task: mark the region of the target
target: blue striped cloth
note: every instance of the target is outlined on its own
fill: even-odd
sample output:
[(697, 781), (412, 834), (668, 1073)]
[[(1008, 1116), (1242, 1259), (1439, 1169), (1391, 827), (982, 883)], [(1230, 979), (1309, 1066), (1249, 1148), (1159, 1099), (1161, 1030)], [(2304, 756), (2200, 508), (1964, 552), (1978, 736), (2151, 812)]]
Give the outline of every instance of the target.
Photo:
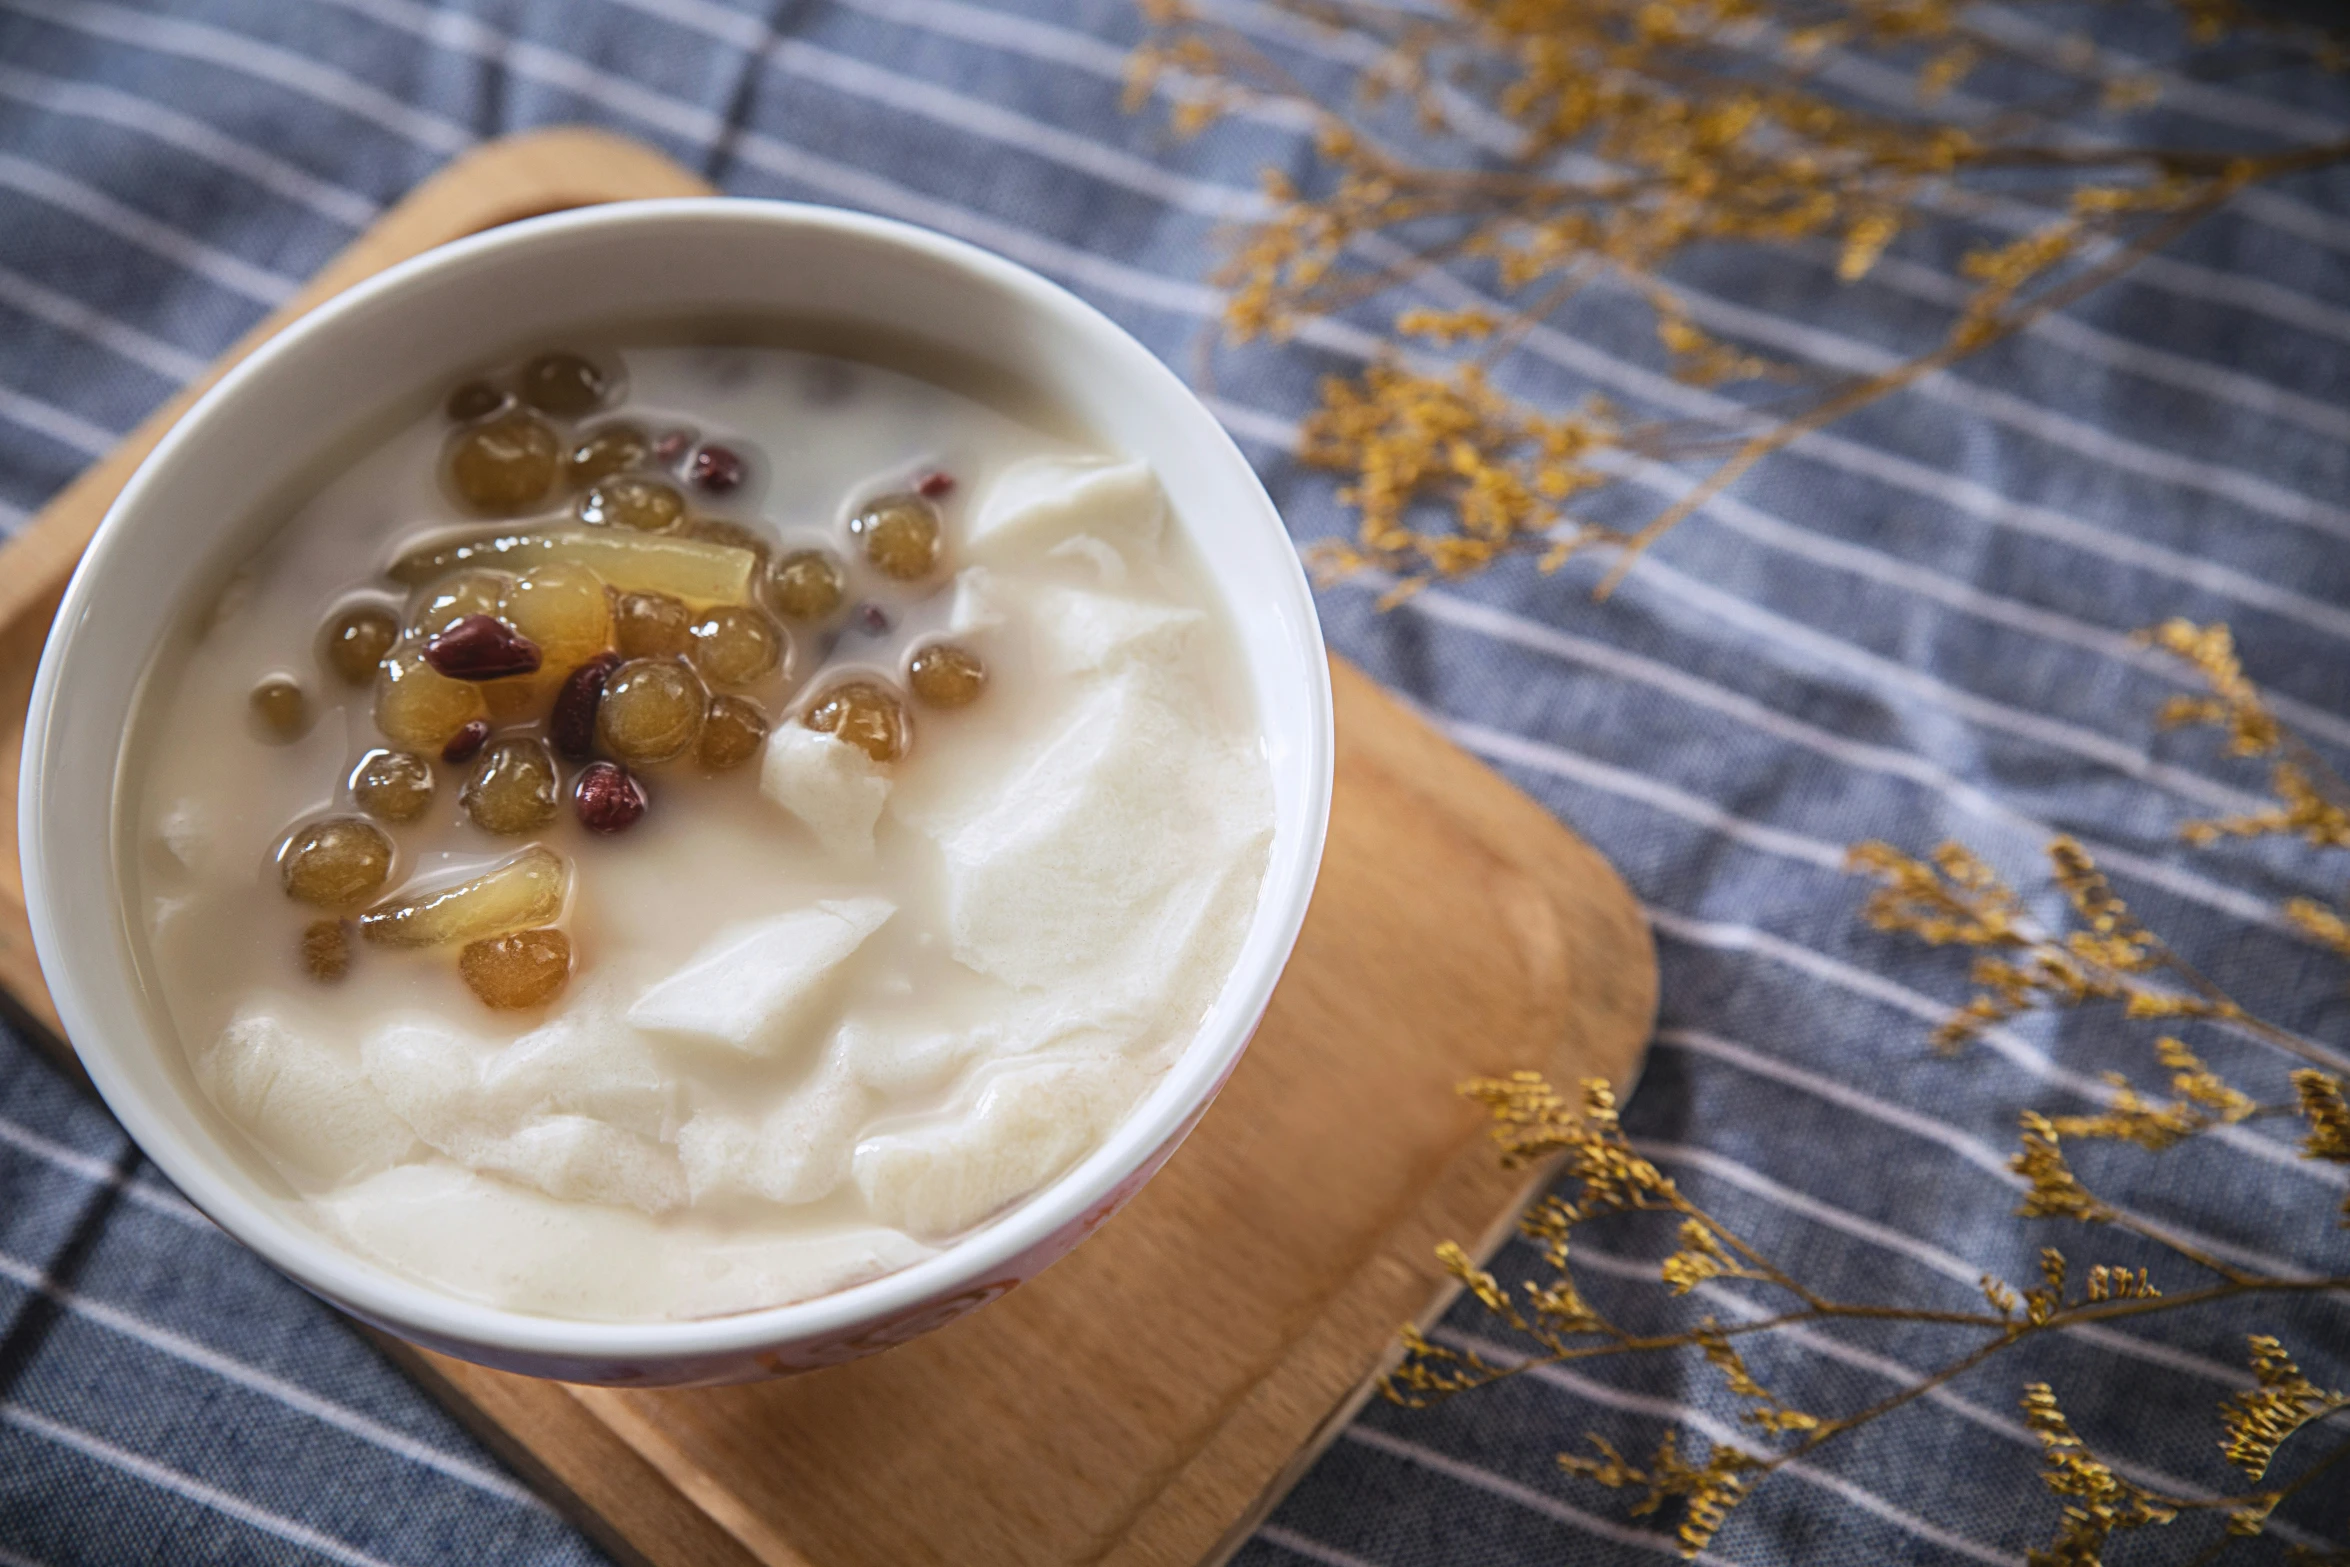
[[(2150, 715), (2183, 680), (2126, 634), (2167, 614), (2231, 620), (2286, 717), (2336, 755), (2350, 736), (2350, 179), (2337, 171), (2256, 195), (2065, 315), (1779, 456), (1666, 540), (1605, 605), (1589, 601), (1595, 569), (1503, 569), (1382, 614), (1360, 584), (1322, 595), (1331, 641), (1608, 852), (1651, 911), (1663, 959), (1662, 1027), (1627, 1125), (1699, 1199), (1830, 1293), (1971, 1308), (1982, 1272), (2028, 1283), (2044, 1239), (2181, 1284), (2184, 1271), (2127, 1238), (2017, 1223), (2005, 1166), (2019, 1106), (2083, 1110), (2103, 1070), (2148, 1071), (2144, 1038), (2102, 1016), (2020, 1019), (1953, 1063), (1926, 1049), (1929, 1026), (1967, 991), (1963, 960), (1862, 929), (1842, 846), (1875, 835), (1915, 849), (1960, 836), (2035, 889), (2039, 848), (2059, 829), (2087, 840), (2129, 900), (2221, 980), (2319, 1038), (2350, 1033), (2341, 966), (2280, 931), (2279, 899), (2339, 890), (2330, 866), (2278, 844), (2183, 852), (2181, 821), (2247, 806), (2262, 780), (2199, 737), (2154, 738)], [(112, 0), (0, 0), (0, 525), (13, 527), (418, 180), (477, 140), (539, 124), (592, 121), (649, 141), (734, 192), (862, 206), (978, 240), (1068, 283), (1183, 368), (1213, 337), (1216, 225), (1252, 211), (1258, 170), (1310, 165), (1293, 120), (1241, 115), (1190, 141), (1118, 102), (1136, 15), (1118, 0), (822, 0), (760, 8), (741, 0), (189, 0), (155, 11)], [(194, 1216), (94, 1109), (16, 1039), (0, 1039), (0, 1567), (141, 1562), (562, 1563), (596, 1556), (335, 1319)], [(2228, 1490), (2212, 1406), (2241, 1384), (2248, 1326), (2281, 1334), (2321, 1383), (2350, 1381), (2350, 1318), (2328, 1298), (2179, 1317), (2030, 1348), (1776, 1477), (1736, 1514), (1707, 1559), (1741, 1563), (2020, 1563), (2056, 1523), (2015, 1398), (2027, 1377), (2053, 1379), (2083, 1431), (2165, 1490)], [(1367, 1410), (1241, 1555), (1250, 1567), (1666, 1561), (1666, 1532), (1552, 1462), (1588, 1430), (1644, 1454), (1667, 1425), (1737, 1440), (1736, 1406), (1703, 1365), (1652, 1360), (1533, 1376), (1425, 1413)], [(1963, 234), (1909, 237), (1864, 285), (1836, 288), (1826, 257), (1711, 254), (1685, 267), (1698, 322), (1736, 341), (1862, 369), (1934, 341), (1950, 321), (1961, 252), (2030, 213)], [(2083, 1171), (2126, 1208), (2270, 1266), (2343, 1269), (2340, 1170), (2298, 1161), (2277, 1123), (2164, 1155), (2091, 1148)], [(1213, 352), (1218, 411), (1249, 447), (1302, 543), (1349, 527), (1329, 480), (1288, 455), (1319, 377), (1353, 367), (1361, 338), (1333, 330), (1282, 347)], [(1639, 416), (1692, 416), (1727, 406), (1666, 378), (1642, 311), (1599, 294), (1514, 357), (1510, 384), (1559, 405), (1597, 391)], [(2343, 84), (2276, 73), (2179, 85), (2146, 126), (2201, 145), (2254, 147), (2350, 130)], [(1890, 1327), (1781, 1337), (1755, 1353), (1756, 1372), (1801, 1408), (1854, 1410), (1953, 1352), (1946, 1332)], [(1585, 1288), (1604, 1308), (1646, 1321), (1666, 1236), (1632, 1231), (1578, 1252)], [(1310, 87), (1345, 79), (1328, 42), (1241, 0), (1210, 1)], [(2296, 1541), (2343, 1538), (2348, 1483), (2288, 1510)], [(2274, 1088), (2279, 1058), (2218, 1034), (2198, 1040), (2224, 1070)], [(2128, 12), (2100, 21), (2125, 48), (2167, 49), (2169, 23)], [(2182, 1523), (2135, 1560), (2186, 1560), (2210, 1527)], [(1655, 509), (1687, 479), (1638, 473), (1622, 506)], [(1703, 1305), (1728, 1321), (1757, 1312), (1751, 1290), (1710, 1287)], [(2044, 13), (1981, 12), (2030, 46)], [(1864, 97), (1887, 84), (1844, 62), (1832, 80)], [(1476, 1343), (1490, 1328), (1462, 1310), (1444, 1332)]]

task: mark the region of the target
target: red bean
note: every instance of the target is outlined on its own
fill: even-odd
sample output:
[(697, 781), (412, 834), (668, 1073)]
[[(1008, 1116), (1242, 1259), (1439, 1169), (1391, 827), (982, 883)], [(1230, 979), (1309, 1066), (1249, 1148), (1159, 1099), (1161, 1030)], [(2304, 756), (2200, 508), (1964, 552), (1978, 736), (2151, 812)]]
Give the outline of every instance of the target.
[(618, 654), (605, 651), (574, 669), (561, 688), (550, 711), (548, 734), (557, 751), (570, 760), (584, 760), (593, 754), (597, 713), (609, 674), (622, 662)]
[(574, 792), (575, 809), (582, 825), (597, 833), (617, 833), (633, 825), (645, 812), (648, 802), (644, 789), (625, 768), (608, 760), (591, 763), (579, 773)]
[(741, 456), (728, 447), (707, 444), (695, 453), (688, 470), (689, 480), (705, 492), (716, 494), (730, 493), (741, 485), (746, 473), (746, 466)]
[(468, 722), (447, 742), (442, 752), (443, 760), (453, 765), (460, 765), (469, 761), (481, 751), (490, 736), (490, 727), (486, 720), (476, 719)]
[(424, 650), (425, 661), (438, 673), (452, 679), (479, 682), (533, 673), (539, 669), (542, 656), (537, 645), (494, 616), (481, 613), (460, 617), (428, 641)]

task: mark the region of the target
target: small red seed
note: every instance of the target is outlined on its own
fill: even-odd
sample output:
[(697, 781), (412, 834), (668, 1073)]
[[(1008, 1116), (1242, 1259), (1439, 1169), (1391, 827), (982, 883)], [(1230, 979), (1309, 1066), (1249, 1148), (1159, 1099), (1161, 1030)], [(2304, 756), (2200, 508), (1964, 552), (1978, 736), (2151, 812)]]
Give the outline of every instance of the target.
[(459, 765), (469, 761), (482, 750), (490, 735), (490, 727), (486, 720), (476, 719), (468, 722), (447, 742), (442, 752), (443, 760), (453, 765)]
[(891, 621), (886, 611), (879, 604), (868, 602), (859, 606), (857, 613), (861, 629), (868, 634), (877, 636), (885, 634), (891, 629)]
[(953, 476), (942, 471), (931, 471), (923, 476), (916, 485), (917, 493), (926, 498), (935, 499), (943, 497), (954, 489), (956, 482)]
[(738, 488), (745, 478), (746, 468), (743, 459), (730, 448), (707, 444), (694, 454), (687, 475), (690, 481), (700, 489), (713, 494), (726, 494)]
[(673, 469), (683, 460), (695, 441), (695, 431), (682, 427), (666, 431), (657, 438), (652, 447), (652, 456), (659, 466)]
[(540, 668), (541, 656), (538, 646), (492, 615), (472, 614), (458, 618), (427, 642), (424, 651), (425, 660), (435, 671), (449, 678), (477, 682), (533, 673)]
[(593, 753), (597, 713), (608, 677), (621, 661), (619, 654), (607, 651), (599, 654), (574, 669), (561, 688), (551, 708), (548, 724), (549, 738), (559, 753), (571, 760), (585, 760)]
[(580, 771), (573, 794), (577, 814), (584, 827), (599, 833), (617, 833), (634, 824), (645, 812), (648, 802), (644, 789), (624, 767), (609, 761), (595, 761)]

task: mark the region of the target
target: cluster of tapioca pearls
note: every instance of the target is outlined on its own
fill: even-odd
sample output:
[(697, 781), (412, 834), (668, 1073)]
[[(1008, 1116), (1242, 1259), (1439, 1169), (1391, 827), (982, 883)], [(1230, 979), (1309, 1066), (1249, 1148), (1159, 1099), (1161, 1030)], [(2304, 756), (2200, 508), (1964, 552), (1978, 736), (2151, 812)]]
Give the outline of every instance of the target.
[[(465, 771), (458, 802), (479, 829), (514, 836), (548, 829), (562, 811), (564, 759), (578, 765), (568, 792), (581, 825), (603, 834), (626, 830), (649, 805), (639, 772), (692, 756), (705, 771), (724, 771), (750, 760), (769, 733), (769, 717), (737, 688), (788, 670), (792, 647), (782, 621), (821, 627), (843, 609), (848, 580), (838, 557), (810, 548), (773, 558), (764, 539), (732, 522), (693, 518), (672, 486), (628, 471), (667, 444), (617, 422), (583, 436), (564, 467), (580, 523), (647, 534), (674, 532), (751, 555), (756, 602), (692, 605), (679, 596), (611, 582), (577, 561), (555, 559), (519, 573), (464, 566), (430, 583), (401, 616), (379, 601), (345, 607), (321, 629), (321, 660), (350, 685), (375, 684), (374, 718), (389, 746), (368, 751), (347, 780), (360, 815), (313, 822), (290, 837), (279, 860), (288, 896), (326, 909), (354, 909), (379, 893), (391, 874), (392, 842), (381, 825), (417, 821), (438, 790), (432, 758)], [(450, 398), (450, 417), (469, 421), (452, 441), (451, 484), (475, 507), (529, 505), (512, 466), (542, 448), (524, 411), (489, 383), (469, 383)], [(558, 992), (570, 972), (569, 940), (556, 928), (488, 929), (477, 921), (430, 927), (466, 942), (459, 971), (490, 1006), (533, 1006)], [(936, 501), (953, 481), (933, 473), (907, 493), (882, 496), (860, 507), (847, 526), (852, 547), (881, 576), (911, 585), (936, 572), (944, 547)], [(887, 682), (856, 678), (817, 691), (797, 717), (889, 764), (905, 756), (911, 733), (905, 698)], [(919, 646), (905, 665), (905, 685), (916, 703), (942, 709), (966, 706), (984, 690), (987, 672), (972, 652), (949, 642)], [(545, 412), (590, 411), (603, 403), (601, 372), (580, 356), (543, 355), (517, 377), (522, 403)], [(302, 960), (316, 978), (338, 979), (351, 961), (349, 924), (328, 918), (303, 933)], [(264, 727), (291, 736), (307, 723), (300, 684), (279, 676), (255, 688), (253, 704)], [(390, 929), (383, 911), (359, 917), (362, 937)], [(510, 899), (469, 904), (511, 921)]]
[(569, 424), (594, 415), (613, 401), (618, 387), (604, 369), (587, 356), (559, 350), (533, 358), (511, 377), (510, 387), (494, 379), (469, 380), (450, 393), (443, 410), (460, 427), (451, 439), (445, 466), (449, 486), (470, 509), (489, 517), (516, 517), (542, 509), (563, 490), (585, 491), (576, 504), (582, 520), (666, 531), (683, 521), (687, 507), (677, 489), (647, 471), (679, 475), (698, 490), (721, 497), (740, 488), (749, 471), (742, 455), (726, 445), (702, 442), (690, 428), (670, 428), (654, 436), (635, 423), (616, 421), (580, 431)]

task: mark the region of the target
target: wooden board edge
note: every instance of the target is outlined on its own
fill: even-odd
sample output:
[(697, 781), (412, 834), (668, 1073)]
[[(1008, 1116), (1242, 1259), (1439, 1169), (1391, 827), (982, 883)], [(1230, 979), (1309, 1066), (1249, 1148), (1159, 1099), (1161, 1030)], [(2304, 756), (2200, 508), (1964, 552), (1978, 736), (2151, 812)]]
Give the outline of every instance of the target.
[(1550, 900), (1570, 930), (1589, 920), (1601, 926), (1575, 942), (1576, 946), (1641, 954), (1646, 961), (1574, 976), (1604, 1038), (1593, 1041), (1603, 1059), (1620, 1055), (1619, 1070), (1605, 1073), (1623, 1098), (1636, 1083), (1657, 1015), (1659, 978), (1653, 933), (1640, 903), (1615, 867), (1575, 830), (1492, 768), (1473, 756), (1348, 661), (1333, 655), (1330, 670), (1340, 709), (1362, 702), (1387, 708), (1381, 724), (1358, 724), (1338, 734), (1339, 749), (1361, 748), (1393, 779), (1454, 781), (1441, 802), (1451, 820), (1465, 828), (1493, 858), (1534, 871), (1551, 888), (1581, 887), (1582, 896)]
[[(356, 1329), (558, 1513), (622, 1567), (801, 1567), (796, 1561), (778, 1565), (753, 1554), (596, 1413), (562, 1397), (541, 1397), (538, 1385), (520, 1385), (469, 1364), (437, 1356), (383, 1332), (353, 1322)], [(560, 1468), (544, 1456), (563, 1454)]]
[[(1247, 1508), (1199, 1560), (1198, 1567), (1226, 1567), (1374, 1397), (1379, 1395), (1382, 1380), (1402, 1362), (1402, 1323), (1360, 1378), (1331, 1409)], [(1562, 1162), (1554, 1157), (1531, 1169), (1506, 1207), (1466, 1249), (1481, 1267), (1499, 1252), (1533, 1203), (1548, 1186)], [(1434, 1327), (1459, 1297), (1464, 1286), (1446, 1275), (1432, 1289), (1424, 1308), (1410, 1319), (1409, 1325), (1424, 1332)], [(1446, 1170), (1444, 1184), (1460, 1178), (1463, 1166), (1486, 1167), (1496, 1158), (1494, 1148), (1483, 1142), (1464, 1150)], [(1430, 1213), (1415, 1212), (1413, 1227), (1433, 1235), (1443, 1228)]]
[[(1256, 1387), (1127, 1525), (1101, 1562), (1108, 1567), (1191, 1561), (1221, 1567), (1275, 1508), (1376, 1392), (1379, 1380), (1399, 1358), (1398, 1322), (1337, 1393), (1303, 1384), (1314, 1373), (1293, 1368), (1327, 1364), (1316, 1343), (1345, 1354), (1364, 1331), (1363, 1315), (1396, 1267), (1423, 1274), (1429, 1295), (1411, 1323), (1424, 1329), (1448, 1310), (1461, 1288), (1433, 1259), (1439, 1242), (1460, 1241), (1481, 1262), (1497, 1252), (1558, 1167), (1550, 1160), (1523, 1179), (1475, 1237), (1463, 1237), (1446, 1217), (1493, 1181), (1498, 1154), (1481, 1134), (1460, 1148), (1410, 1211), (1319, 1310), (1314, 1326), (1290, 1343), (1279, 1368)], [(1654, 1024), (1658, 982), (1652, 933), (1630, 888), (1601, 855), (1528, 796), (1451, 741), (1353, 665), (1333, 655), (1332, 676), (1340, 714), (1378, 712), (1378, 721), (1350, 724), (1339, 744), (1366, 746), (1366, 761), (1396, 780), (1435, 790), (1454, 820), (1468, 825), (1484, 850), (1537, 876), (1552, 907), (1571, 927), (1576, 910), (1606, 927), (1573, 937), (1561, 960), (1572, 963), (1576, 950), (1636, 952), (1647, 959), (1602, 977), (1592, 1038), (1560, 1039), (1548, 1061), (1492, 1063), (1493, 1071), (1529, 1066), (1559, 1076), (1567, 1061), (1587, 1061), (1626, 1092), (1637, 1077)], [(1302, 1442), (1228, 1527), (1201, 1550), (1199, 1525), (1185, 1515), (1184, 1475), (1213, 1487), (1208, 1470), (1247, 1441), (1250, 1422), (1294, 1419), (1299, 1402), (1328, 1403)]]
[(764, 1567), (813, 1567), (806, 1556), (712, 1477), (621, 1389), (558, 1384), (560, 1392), (585, 1409), (671, 1485), (694, 1501), (714, 1526), (725, 1531), (736, 1545)]

